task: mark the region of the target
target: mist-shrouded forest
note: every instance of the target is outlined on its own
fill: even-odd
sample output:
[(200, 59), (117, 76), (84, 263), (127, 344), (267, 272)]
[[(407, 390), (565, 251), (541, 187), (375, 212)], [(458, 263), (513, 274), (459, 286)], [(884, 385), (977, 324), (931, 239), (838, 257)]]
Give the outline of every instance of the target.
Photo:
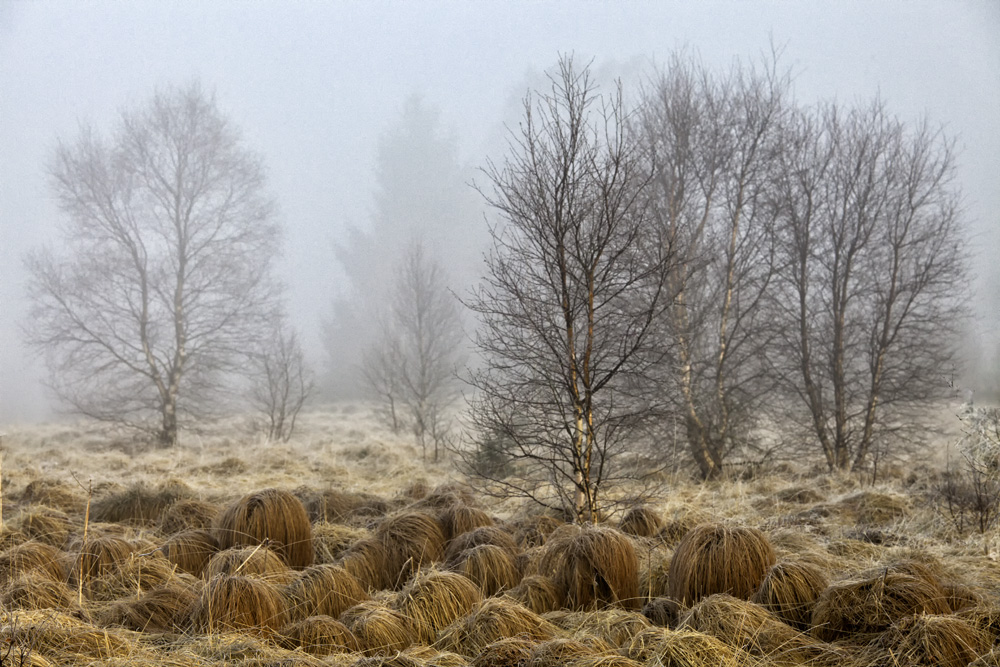
[(932, 3), (912, 7), (647, 3), (108, 4), (0, 2), (0, 500), (0, 664), (299, 665), (849, 665), (999, 665), (1000, 518), (1000, 192), (995, 156), (1000, 152), (1000, 10), (990, 3)]

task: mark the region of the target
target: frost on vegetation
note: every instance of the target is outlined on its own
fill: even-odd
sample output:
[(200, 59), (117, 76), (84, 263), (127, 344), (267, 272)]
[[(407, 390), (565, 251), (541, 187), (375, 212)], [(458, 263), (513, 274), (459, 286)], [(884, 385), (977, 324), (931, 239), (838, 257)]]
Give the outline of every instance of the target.
[[(957, 444), (961, 457), (959, 463), (951, 465), (935, 488), (935, 499), (938, 510), (948, 520), (960, 536), (973, 530), (984, 536), (994, 528), (1000, 515), (1000, 408), (975, 408), (968, 404), (959, 415), (963, 422), (963, 435)], [(984, 547), (988, 552), (989, 546), (985, 543)]]

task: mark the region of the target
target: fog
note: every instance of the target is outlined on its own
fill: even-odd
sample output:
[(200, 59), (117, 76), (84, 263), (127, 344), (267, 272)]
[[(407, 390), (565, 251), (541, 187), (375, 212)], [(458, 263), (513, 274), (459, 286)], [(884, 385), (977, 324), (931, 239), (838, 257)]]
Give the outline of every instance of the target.
[[(474, 276), (486, 231), (482, 198), (468, 185), (487, 158), (502, 159), (505, 145), (504, 124), (517, 124), (521, 97), (564, 52), (590, 61), (604, 86), (618, 75), (631, 87), (675, 49), (684, 48), (719, 68), (779, 46), (800, 103), (832, 98), (847, 103), (880, 95), (898, 116), (914, 121), (924, 114), (958, 140), (958, 173), (974, 255), (975, 290), (966, 385), (986, 386), (985, 368), (997, 376), (1000, 321), (1000, 35), (1000, 4), (993, 2), (866, 3), (516, 2), (23, 2), (0, 0), (0, 333), (0, 425), (51, 419), (56, 414), (42, 383), (43, 366), (22, 343), (19, 326), (26, 314), (22, 257), (29, 248), (58, 243), (60, 215), (48, 186), (47, 166), (58, 138), (74, 139), (82, 122), (110, 131), (121, 107), (143, 103), (159, 86), (200, 81), (267, 164), (270, 191), (278, 203), (286, 239), (280, 275), (287, 286), (289, 310), (317, 372), (347, 373), (347, 368), (329, 368), (330, 327), (335, 301), (351, 294), (350, 272), (339, 262), (337, 248), (362, 266), (371, 265), (373, 282), (388, 269), (377, 260), (412, 235), (422, 235), (452, 272), (456, 289)], [(445, 215), (424, 194), (428, 183), (455, 196), (444, 202)], [(363, 251), (355, 238), (374, 230), (381, 242)]]

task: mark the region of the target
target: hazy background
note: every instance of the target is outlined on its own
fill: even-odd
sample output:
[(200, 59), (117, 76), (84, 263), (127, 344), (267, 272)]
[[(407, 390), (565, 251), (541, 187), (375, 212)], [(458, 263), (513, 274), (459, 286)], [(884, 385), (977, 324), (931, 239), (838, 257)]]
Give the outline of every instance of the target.
[[(158, 85), (196, 81), (216, 92), (219, 106), (243, 132), (248, 146), (263, 155), (287, 235), (281, 275), (288, 286), (290, 309), (313, 365), (322, 372), (327, 361), (321, 338), (335, 297), (347, 287), (333, 247), (346, 242), (351, 226), (365, 229), (379, 205), (378, 194), (396, 182), (404, 193), (407, 173), (432, 169), (434, 156), (405, 155), (398, 168), (387, 169), (394, 138), (417, 108), (436, 144), (450, 148), (446, 159), (468, 175), (489, 156), (503, 158), (503, 122), (517, 122), (520, 98), (565, 51), (590, 60), (606, 85), (614, 75), (633, 82), (677, 48), (686, 48), (720, 69), (737, 57), (753, 58), (773, 42), (784, 49), (783, 64), (794, 70), (796, 98), (805, 103), (826, 97), (851, 102), (881, 94), (892, 110), (908, 121), (925, 114), (959, 140), (959, 173), (975, 253), (977, 319), (970, 336), (973, 369), (995, 369), (1000, 327), (1000, 2), (580, 2), (40, 2), (0, 1), (0, 425), (51, 418), (40, 367), (21, 344), (18, 326), (24, 315), (22, 255), (29, 247), (57, 241), (59, 214), (48, 189), (46, 166), (58, 137), (73, 139), (82, 120), (109, 131), (121, 107), (144, 103)], [(449, 242), (457, 265), (476, 255), (485, 222), (473, 204), (462, 232)]]

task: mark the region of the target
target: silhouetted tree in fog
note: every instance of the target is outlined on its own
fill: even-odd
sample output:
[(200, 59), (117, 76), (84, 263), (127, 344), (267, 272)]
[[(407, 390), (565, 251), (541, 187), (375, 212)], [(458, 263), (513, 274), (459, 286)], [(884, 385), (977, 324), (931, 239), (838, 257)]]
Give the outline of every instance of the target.
[(953, 144), (925, 123), (911, 127), (892, 117), (878, 100), (867, 107), (846, 110), (834, 104), (800, 112), (789, 122), (777, 177), (781, 263), (781, 321), (786, 363), (777, 367), (786, 386), (804, 409), (830, 470), (851, 470), (863, 465), (878, 440), (892, 440), (901, 431), (919, 425), (919, 411), (950, 390), (945, 379), (954, 369), (958, 330), (965, 314), (965, 248), (959, 213), (959, 194), (953, 182)]
[(297, 333), (284, 322), (279, 322), (269, 336), (261, 340), (249, 356), (248, 377), (249, 381), (248, 394), (250, 407), (263, 419), (258, 428), (271, 440), (289, 441), (294, 431), (298, 416), (314, 389), (313, 377), (306, 364)]
[(46, 356), (53, 390), (79, 414), (146, 430), (165, 445), (177, 442), (179, 419), (210, 410), (234, 373), (239, 373), (256, 341), (270, 332), (277, 316), (279, 289), (270, 272), (279, 247), (279, 230), (274, 222), (260, 159), (245, 148), (238, 133), (198, 86), (159, 92), (144, 106), (123, 112), (115, 132), (106, 139), (87, 127), (74, 144), (60, 143), (51, 168), (53, 188), (65, 217), (63, 251), (41, 250), (26, 257), (32, 306), (27, 339)]
[[(464, 453), (468, 471), (488, 481), (485, 492), (518, 495), (568, 512), (579, 521), (596, 520), (615, 483), (650, 472), (624, 464), (630, 438), (652, 413), (648, 409), (649, 395), (635, 391), (664, 354), (650, 334), (670, 303), (667, 284), (671, 247), (651, 232), (644, 190), (650, 176), (630, 135), (620, 89), (606, 97), (598, 95), (587, 68), (577, 70), (571, 58), (563, 57), (551, 79), (551, 90), (526, 97), (523, 119), (502, 165), (488, 163), (484, 171), (491, 187), (483, 194), (502, 219), (492, 230), (493, 245), (486, 261), (486, 276), (467, 304), (480, 319), (475, 343), (484, 363), (471, 373), (471, 421), (478, 433), (478, 450)], [(511, 465), (495, 465), (497, 450)]]

